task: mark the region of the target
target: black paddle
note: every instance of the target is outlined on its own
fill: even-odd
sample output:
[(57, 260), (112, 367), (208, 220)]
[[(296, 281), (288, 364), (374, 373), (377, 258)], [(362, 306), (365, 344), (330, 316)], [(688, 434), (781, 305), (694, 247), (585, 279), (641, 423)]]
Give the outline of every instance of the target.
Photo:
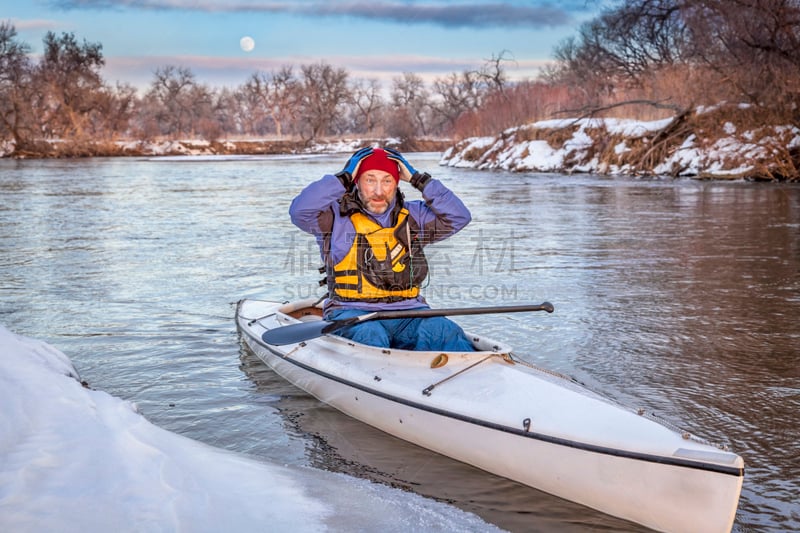
[(554, 307), (548, 301), (538, 305), (527, 305), (465, 308), (394, 310), (390, 311), (376, 311), (344, 319), (330, 321), (324, 320), (318, 320), (288, 325), (268, 330), (261, 336), (264, 342), (271, 345), (283, 345), (297, 343), (319, 337), (342, 328), (370, 320), (388, 319), (464, 315), (542, 311), (553, 313)]

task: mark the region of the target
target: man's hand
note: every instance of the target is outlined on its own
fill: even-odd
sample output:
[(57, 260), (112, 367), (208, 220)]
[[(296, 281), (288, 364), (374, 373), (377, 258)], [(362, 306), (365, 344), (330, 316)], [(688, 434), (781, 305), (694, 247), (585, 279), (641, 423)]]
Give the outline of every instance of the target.
[(431, 177), (428, 173), (418, 171), (406, 160), (402, 154), (395, 150), (386, 148), (385, 150), (388, 158), (398, 163), (400, 179), (412, 183), (410, 184), (422, 192), (425, 186), (430, 181)]
[(362, 161), (373, 153), (373, 148), (367, 147), (357, 151), (349, 158), (342, 171), (341, 171), (335, 175), (342, 183), (346, 190), (350, 190), (353, 184), (353, 178), (357, 175), (359, 167)]
[(394, 161), (398, 164), (400, 180), (410, 182), (412, 177), (417, 171), (398, 151), (392, 149), (386, 148), (387, 158)]

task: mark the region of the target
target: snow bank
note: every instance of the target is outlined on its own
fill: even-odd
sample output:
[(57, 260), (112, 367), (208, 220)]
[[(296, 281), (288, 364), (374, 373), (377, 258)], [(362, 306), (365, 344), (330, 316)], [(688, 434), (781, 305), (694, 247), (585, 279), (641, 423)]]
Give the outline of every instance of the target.
[[(131, 141), (122, 141), (115, 143), (121, 154), (136, 154), (150, 156), (192, 156), (196, 157), (205, 156), (222, 156), (262, 154), (282, 153), (313, 154), (346, 153), (354, 152), (366, 142), (362, 139), (345, 139), (328, 142), (315, 142), (308, 144), (298, 141), (248, 139), (240, 141), (223, 141), (217, 144), (199, 140)], [(397, 146), (402, 142), (398, 139), (382, 139), (381, 144), (385, 146)]]
[(13, 152), (15, 148), (15, 143), (12, 141), (0, 141), (0, 158), (5, 157)]
[(64, 354), (45, 343), (13, 334), (0, 324), (0, 483), (0, 531), (28, 532), (51, 531), (68, 532), (185, 531), (189, 532), (248, 531), (290, 531), (294, 533), (331, 530), (436, 531), (495, 530), (477, 517), (441, 503), (351, 477), (310, 469), (289, 468), (260, 462), (185, 438), (152, 425), (129, 402), (81, 386), (75, 368)]
[(703, 109), (692, 115), (653, 121), (600, 118), (547, 120), (506, 130), (496, 137), (479, 137), (467, 139), (444, 151), (440, 165), (465, 168), (544, 172), (686, 176), (708, 178), (723, 178), (738, 177), (799, 179), (796, 158), (792, 153), (800, 144), (800, 128), (792, 126), (760, 127), (757, 131), (738, 128), (734, 123), (710, 115), (714, 110)]

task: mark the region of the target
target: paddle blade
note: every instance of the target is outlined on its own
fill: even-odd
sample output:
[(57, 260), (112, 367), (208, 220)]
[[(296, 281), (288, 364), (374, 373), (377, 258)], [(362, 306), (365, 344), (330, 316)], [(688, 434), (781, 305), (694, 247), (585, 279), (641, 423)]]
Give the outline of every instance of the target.
[(265, 331), (262, 335), (262, 339), (265, 343), (276, 346), (297, 343), (322, 336), (326, 332), (325, 329), (332, 323), (324, 320), (317, 320), (313, 321), (297, 323), (275, 328)]

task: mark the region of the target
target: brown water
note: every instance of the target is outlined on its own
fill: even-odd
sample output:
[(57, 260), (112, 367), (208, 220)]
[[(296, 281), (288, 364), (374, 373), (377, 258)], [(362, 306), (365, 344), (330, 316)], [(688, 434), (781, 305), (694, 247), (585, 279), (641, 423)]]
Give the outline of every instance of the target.
[[(340, 156), (197, 161), (106, 159), (71, 161), (0, 161), (0, 323), (19, 333), (46, 340), (67, 353), (91, 386), (133, 401), (150, 420), (170, 430), (219, 446), (284, 464), (307, 465), (354, 474), (455, 504), (512, 531), (637, 531), (639, 527), (482, 472), (389, 437), (337, 413), (283, 382), (240, 345), (233, 321), (234, 303), (244, 297), (284, 300), (318, 294), (316, 244), (288, 223), (287, 205), (302, 184), (342, 165)], [(796, 424), (800, 410), (800, 186), (479, 172), (437, 167), (435, 155), (419, 155), (413, 161), (442, 179), (461, 195), (473, 212), (473, 223), (456, 237), (429, 250), (433, 274), (426, 293), (433, 306), (461, 306), (550, 301), (557, 307), (554, 315), (475, 316), (458, 320), (468, 328), (510, 343), (520, 355), (541, 366), (572, 375), (594, 389), (625, 404), (644, 408), (711, 441), (724, 443), (746, 459), (746, 476), (734, 531), (800, 531), (800, 433)]]

